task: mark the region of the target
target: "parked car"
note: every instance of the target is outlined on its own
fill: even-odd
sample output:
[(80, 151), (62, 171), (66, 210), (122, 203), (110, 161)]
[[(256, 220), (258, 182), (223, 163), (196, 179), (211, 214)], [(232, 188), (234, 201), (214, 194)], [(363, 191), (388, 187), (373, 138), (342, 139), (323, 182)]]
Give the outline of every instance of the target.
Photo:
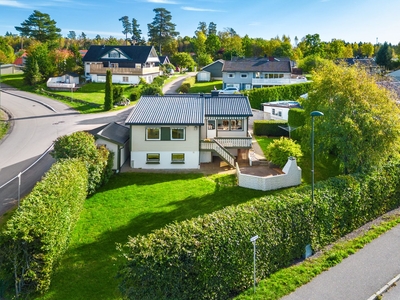
[(219, 93), (226, 94), (231, 94), (238, 93), (239, 91), (239, 89), (235, 87), (226, 87), (225, 89), (219, 90)]

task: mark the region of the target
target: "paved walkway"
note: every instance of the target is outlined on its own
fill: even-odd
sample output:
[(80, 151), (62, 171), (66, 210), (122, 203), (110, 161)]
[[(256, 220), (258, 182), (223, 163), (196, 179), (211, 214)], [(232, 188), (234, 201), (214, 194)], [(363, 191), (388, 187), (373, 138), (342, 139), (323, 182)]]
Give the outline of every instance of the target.
[(345, 259), (339, 264), (326, 271), (319, 275), (307, 284), (299, 288), (289, 295), (282, 298), (284, 300), (332, 300), (336, 299), (357, 300), (369, 300), (378, 299), (379, 296), (386, 300), (395, 299), (400, 299), (400, 287), (395, 286), (388, 291), (389, 286), (396, 282), (400, 276), (400, 224), (365, 246), (359, 251)]

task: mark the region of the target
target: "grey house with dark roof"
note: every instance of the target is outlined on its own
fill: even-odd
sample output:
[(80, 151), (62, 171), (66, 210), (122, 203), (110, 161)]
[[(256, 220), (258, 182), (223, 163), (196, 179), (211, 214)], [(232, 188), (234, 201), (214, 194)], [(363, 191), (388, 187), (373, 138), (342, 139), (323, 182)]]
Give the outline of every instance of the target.
[(151, 83), (155, 77), (159, 76), (160, 72), (159, 67), (160, 60), (153, 46), (108, 46), (92, 45), (88, 50), (86, 54), (83, 58), (84, 65), (85, 77), (93, 82), (105, 82), (107, 69), (112, 71), (112, 83), (138, 84), (142, 77), (146, 82)]
[(236, 87), (240, 90), (246, 90), (270, 86), (284, 85), (305, 82), (308, 80), (304, 77), (291, 74), (294, 65), (292, 61), (286, 58), (270, 58), (272, 57), (262, 58), (240, 58), (229, 61), (224, 61), (222, 69), (223, 88), (229, 87), (231, 86)]
[(199, 169), (201, 163), (211, 162), (214, 156), (219, 156), (229, 164), (234, 167), (237, 156), (246, 157), (252, 144), (252, 139), (248, 132), (248, 118), (253, 114), (247, 97), (241, 95), (237, 96), (195, 95), (142, 96), (139, 101), (125, 121), (126, 125), (130, 126), (131, 142), (130, 140), (131, 158), (130, 164), (132, 168), (154, 169)]

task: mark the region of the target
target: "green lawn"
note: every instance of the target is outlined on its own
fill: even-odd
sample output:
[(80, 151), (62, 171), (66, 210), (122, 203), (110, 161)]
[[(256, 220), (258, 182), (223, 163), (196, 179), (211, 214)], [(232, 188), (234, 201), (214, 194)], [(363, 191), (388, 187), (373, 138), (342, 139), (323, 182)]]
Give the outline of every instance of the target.
[(116, 247), (116, 243), (126, 243), (128, 235), (147, 234), (153, 230), (160, 228), (174, 221), (181, 221), (222, 209), (225, 206), (241, 204), (269, 193), (237, 187), (235, 175), (221, 175), (205, 176), (201, 174), (149, 173), (122, 173), (114, 176), (106, 186), (86, 201), (85, 206), (71, 240), (70, 247), (53, 279), (51, 289), (42, 299), (120, 299), (121, 297), (117, 288), (119, 282), (114, 278), (120, 261)]
[(214, 87), (217, 89), (222, 89), (222, 80), (218, 80), (220, 81), (202, 82), (197, 82), (190, 88), (189, 93), (210, 93), (213, 89), (214, 91)]

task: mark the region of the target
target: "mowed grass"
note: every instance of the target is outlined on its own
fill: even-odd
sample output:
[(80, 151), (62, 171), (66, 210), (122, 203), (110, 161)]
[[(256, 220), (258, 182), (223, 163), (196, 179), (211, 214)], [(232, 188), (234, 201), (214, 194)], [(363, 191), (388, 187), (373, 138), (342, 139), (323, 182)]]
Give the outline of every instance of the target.
[(191, 174), (161, 173), (122, 173), (112, 177), (109, 183), (93, 196), (86, 200), (85, 207), (73, 234), (70, 246), (53, 278), (50, 290), (42, 299), (121, 299), (118, 289), (118, 282), (115, 276), (122, 261), (116, 248), (116, 243), (126, 243), (129, 236), (135, 236), (139, 234), (147, 234), (172, 222), (185, 220), (218, 210), (230, 205), (237, 205), (262, 196), (269, 193), (237, 187), (235, 175), (219, 175), (205, 176), (199, 173)]
[(202, 82), (197, 82), (189, 89), (189, 93), (210, 93), (213, 89), (214, 91), (214, 86), (218, 91), (218, 89), (222, 89), (222, 80), (218, 80), (220, 81)]

